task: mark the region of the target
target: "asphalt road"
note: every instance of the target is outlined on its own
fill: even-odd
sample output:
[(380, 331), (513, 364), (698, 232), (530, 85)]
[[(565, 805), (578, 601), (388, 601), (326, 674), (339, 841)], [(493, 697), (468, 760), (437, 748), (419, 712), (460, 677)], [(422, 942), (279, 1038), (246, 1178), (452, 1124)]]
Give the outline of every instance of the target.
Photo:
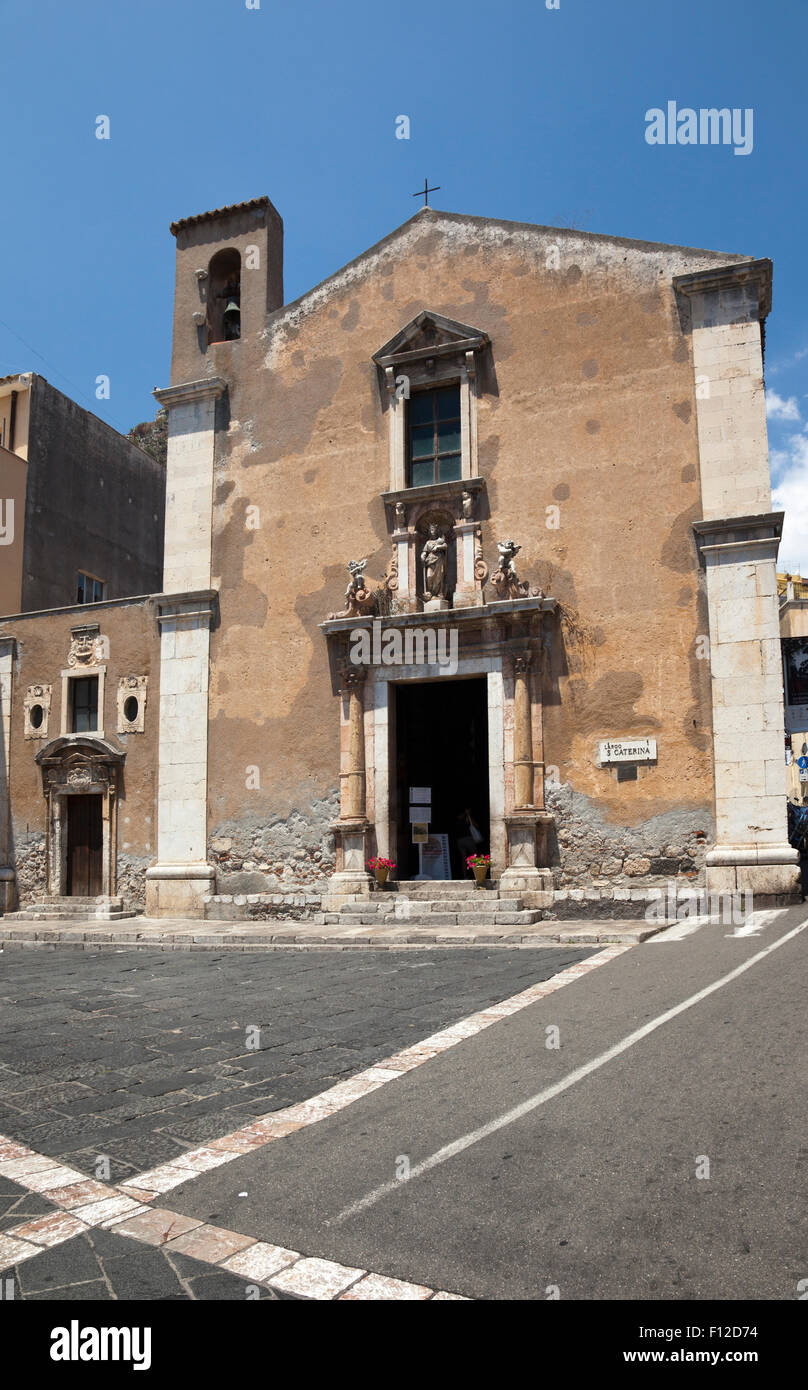
[[(808, 1270), (805, 1096), (808, 1053), (805, 1024), (806, 930), (754, 961), (807, 918), (805, 906), (778, 915), (756, 935), (727, 936), (731, 928), (710, 924), (682, 940), (641, 945), (321, 1122), (215, 1170), (171, 1192), (171, 1208), (309, 1254), (484, 1299), (717, 1299), (793, 1300)], [(492, 1130), (504, 1113), (527, 1104), (583, 1067), (586, 1073), (550, 1098)], [(464, 1148), (419, 1175), (417, 1166), (471, 1133)], [(547, 1047), (547, 1028), (558, 1028), (559, 1048)], [(713, 989), (714, 985), (749, 961), (749, 968)], [(407, 1159), (414, 1176), (399, 1180)]]

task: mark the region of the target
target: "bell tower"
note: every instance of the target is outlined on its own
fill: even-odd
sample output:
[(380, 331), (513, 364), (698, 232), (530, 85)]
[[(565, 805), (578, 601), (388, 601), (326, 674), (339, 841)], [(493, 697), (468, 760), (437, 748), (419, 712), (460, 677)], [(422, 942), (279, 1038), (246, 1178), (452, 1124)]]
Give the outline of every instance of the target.
[(217, 617), (218, 593), (211, 587), (213, 479), (218, 403), (240, 372), (249, 372), (251, 344), (259, 344), (267, 314), (282, 305), (282, 220), (267, 197), (181, 220), (170, 227), (176, 239), (176, 274), (171, 385), (153, 393), (168, 412), (168, 440), (163, 591), (157, 601), (161, 653), (158, 775), (157, 862), (147, 870), (147, 912), (152, 916), (204, 916), (204, 896), (209, 893), (216, 871), (207, 861), (207, 752), (210, 630)]
[(232, 343), (254, 337), (263, 329), (267, 314), (283, 304), (283, 222), (267, 196), (173, 222), (170, 229), (176, 240), (176, 268), (171, 386), (197, 380), (209, 374), (226, 371), (232, 360)]

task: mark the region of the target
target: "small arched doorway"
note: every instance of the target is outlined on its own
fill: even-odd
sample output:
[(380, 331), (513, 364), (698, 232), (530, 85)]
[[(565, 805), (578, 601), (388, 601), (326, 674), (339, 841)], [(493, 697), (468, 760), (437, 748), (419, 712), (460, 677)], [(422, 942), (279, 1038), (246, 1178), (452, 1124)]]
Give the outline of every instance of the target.
[(47, 889), (48, 895), (96, 898), (115, 895), (117, 879), (117, 805), (122, 786), (125, 753), (108, 740), (84, 735), (61, 737), (47, 744), (35, 757), (42, 770), (43, 790), (47, 804), (46, 852)]

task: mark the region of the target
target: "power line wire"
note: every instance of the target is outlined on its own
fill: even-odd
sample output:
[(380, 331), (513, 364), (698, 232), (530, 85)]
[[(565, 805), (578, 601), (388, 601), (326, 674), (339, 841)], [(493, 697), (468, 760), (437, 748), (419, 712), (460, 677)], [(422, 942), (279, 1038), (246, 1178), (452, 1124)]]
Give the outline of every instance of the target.
[[(97, 413), (98, 400), (93, 401), (61, 371), (53, 365), (50, 361), (4, 321), (0, 318), (0, 325), (19, 341), (24, 347), (46, 365), (51, 373), (59, 377), (68, 384), (73, 392), (85, 401), (89, 403), (93, 413)], [(129, 434), (129, 429), (120, 426), (117, 422), (112, 422), (117, 432), (125, 436)]]

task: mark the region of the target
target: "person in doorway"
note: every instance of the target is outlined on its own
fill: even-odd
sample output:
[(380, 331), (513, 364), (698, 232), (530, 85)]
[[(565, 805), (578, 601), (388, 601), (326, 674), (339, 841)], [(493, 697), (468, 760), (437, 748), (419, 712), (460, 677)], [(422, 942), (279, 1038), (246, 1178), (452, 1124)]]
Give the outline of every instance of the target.
[(460, 862), (461, 876), (465, 877), (467, 873), (466, 861), (469, 856), (476, 853), (483, 853), (484, 836), (473, 816), (470, 808), (466, 807), (457, 815), (455, 834), (455, 843)]

